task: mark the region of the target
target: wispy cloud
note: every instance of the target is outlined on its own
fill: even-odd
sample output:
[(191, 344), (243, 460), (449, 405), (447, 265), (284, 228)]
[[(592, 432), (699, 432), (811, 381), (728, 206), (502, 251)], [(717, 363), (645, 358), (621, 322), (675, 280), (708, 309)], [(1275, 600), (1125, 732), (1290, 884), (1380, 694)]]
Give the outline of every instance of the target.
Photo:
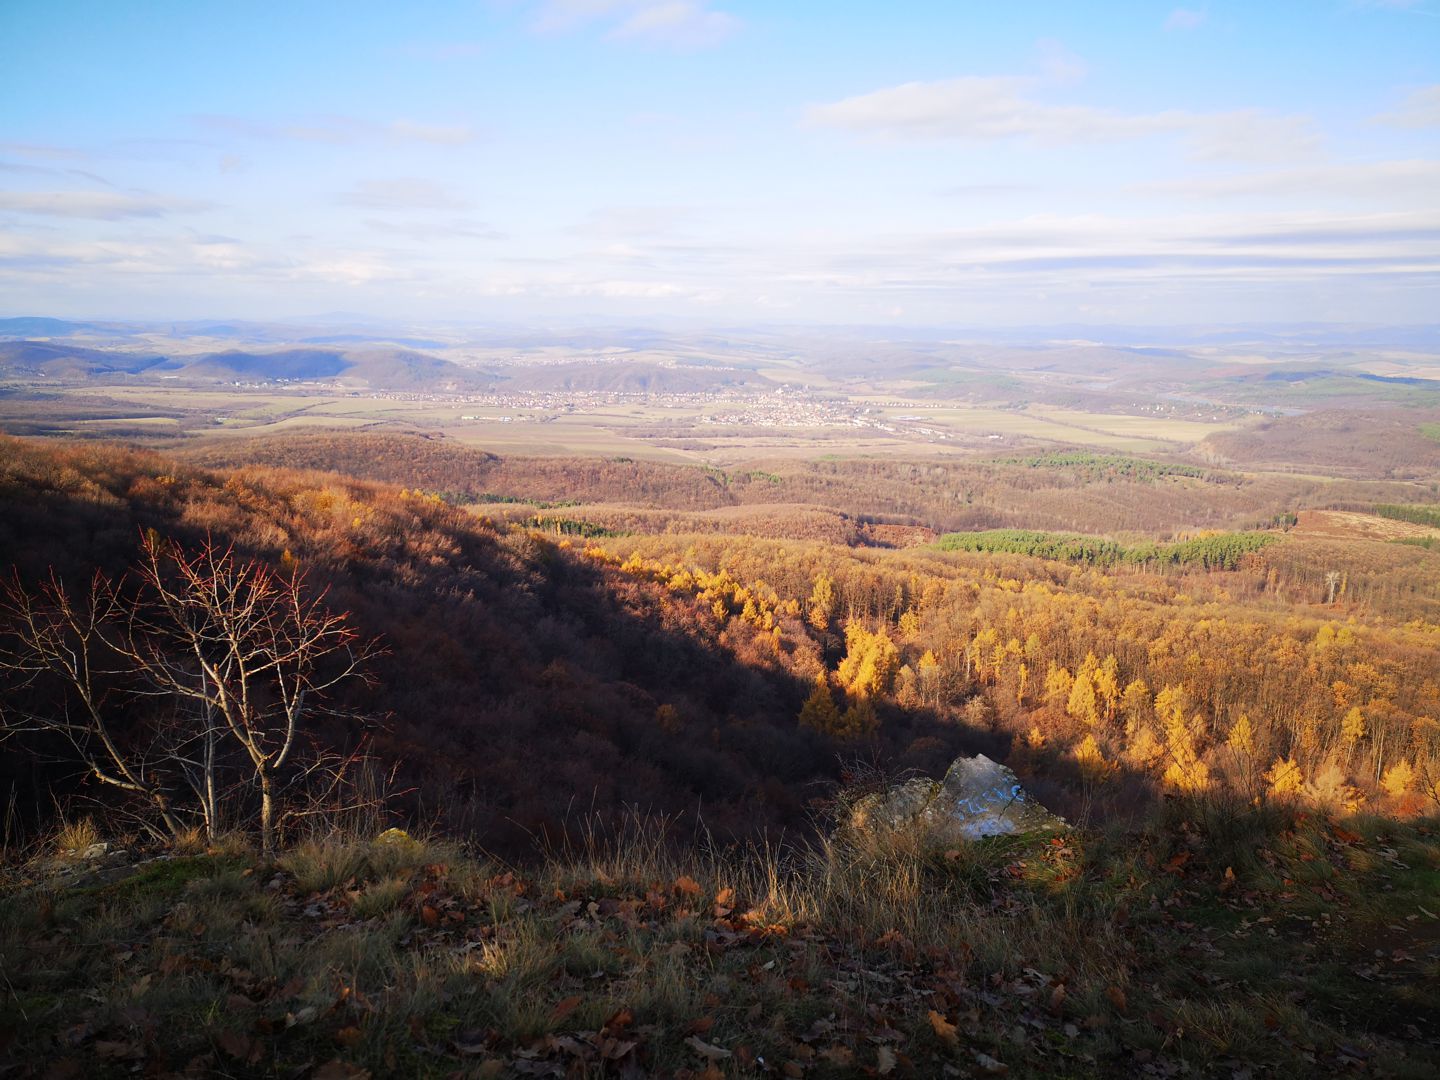
[(337, 196), (336, 201), (342, 205), (367, 209), (390, 210), (459, 210), (468, 207), (468, 202), (443, 185), (423, 178), (397, 178), (393, 179), (361, 181), (350, 191)]
[(1194, 156), (1206, 158), (1291, 159), (1314, 150), (1319, 138), (1308, 117), (1276, 115), (1256, 110), (1203, 113), (1175, 110), (1146, 113), (1126, 113), (1080, 104), (1053, 104), (1030, 95), (1037, 85), (1034, 79), (1014, 76), (964, 76), (932, 82), (912, 82), (808, 108), (806, 116), (810, 123), (890, 138), (930, 140), (1027, 138), (1049, 143), (1103, 142), (1175, 134), (1189, 139)]
[(1373, 118), (1375, 122), (1403, 128), (1417, 128), (1440, 127), (1440, 84), (1432, 84), (1412, 91), (1396, 111), (1379, 115)]
[(1376, 280), (1382, 278), (1434, 279), (1440, 272), (1440, 215), (1432, 211), (1405, 215), (1164, 216), (1151, 218), (1102, 215), (1038, 216), (994, 225), (926, 234), (879, 236), (846, 247), (844, 251), (812, 249), (775, 278), (816, 287), (849, 291), (941, 292), (1004, 283), (1071, 289), (1079, 272), (1087, 288), (1118, 284), (1164, 285), (1226, 279), (1281, 284), (1317, 279)]
[(1182, 8), (1175, 8), (1166, 19), (1164, 29), (1171, 32), (1178, 31), (1191, 31), (1196, 29), (1206, 22), (1208, 15), (1207, 11)]
[(1422, 6), (1428, 0), (1351, 0), (1351, 6), (1364, 9), (1387, 10), (1434, 17), (1436, 13)]
[(682, 49), (695, 49), (716, 46), (731, 36), (740, 28), (740, 20), (730, 13), (716, 9), (709, 0), (543, 0), (531, 26), (540, 33), (565, 33), (592, 26), (601, 26), (607, 39)]
[(53, 191), (49, 192), (0, 192), (0, 209), (25, 214), (51, 217), (113, 221), (137, 218), (158, 218), (177, 213), (207, 210), (212, 205), (199, 201), (166, 196), (132, 195), (111, 192)]
[(0, 153), (33, 159), (56, 161), (73, 161), (85, 159), (88, 155), (76, 148), (24, 143), (4, 142), (0, 144)]
[(570, 227), (569, 232), (595, 239), (624, 242), (674, 236), (682, 225), (694, 218), (696, 211), (690, 208), (673, 206), (638, 205), (605, 207), (594, 210), (582, 221)]
[(1409, 159), (1368, 163), (1337, 164), (1138, 184), (1131, 189), (1141, 193), (1208, 199), (1262, 196), (1290, 199), (1307, 196), (1340, 196), (1384, 203), (1414, 197), (1433, 204), (1435, 191), (1440, 189), (1440, 160)]
[(451, 145), (463, 145), (475, 142), (479, 135), (469, 126), (420, 123), (406, 119), (378, 122), (341, 115), (327, 115), (276, 121), (263, 121), (238, 116), (218, 114), (202, 114), (191, 117), (194, 122), (207, 129), (266, 141), (296, 141), (338, 145), (355, 144), (368, 141), (386, 141)]
[(1040, 69), (1045, 78), (1052, 83), (1063, 85), (1079, 82), (1088, 75), (1089, 69), (1087, 62), (1057, 39), (1047, 38), (1036, 42), (1036, 50)]
[(482, 222), (464, 219), (441, 222), (397, 222), (380, 219), (365, 219), (364, 224), (377, 232), (404, 237), (429, 243), (460, 239), (494, 241), (506, 239), (508, 235)]
[(385, 134), (396, 140), (428, 143), (439, 145), (463, 145), (477, 141), (477, 133), (467, 126), (461, 125), (424, 124), (402, 119), (392, 122), (384, 128)]

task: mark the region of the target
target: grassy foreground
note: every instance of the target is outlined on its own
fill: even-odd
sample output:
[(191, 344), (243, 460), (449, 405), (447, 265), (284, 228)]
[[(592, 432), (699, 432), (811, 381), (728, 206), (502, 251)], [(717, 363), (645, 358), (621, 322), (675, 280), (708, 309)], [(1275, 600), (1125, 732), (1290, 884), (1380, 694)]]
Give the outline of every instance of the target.
[(876, 845), (832, 840), (787, 853), (677, 850), (649, 828), (514, 869), (439, 842), (334, 840), (301, 845), (267, 865), (242, 849), (178, 855), (57, 877), (40, 862), (11, 872), (0, 907), (0, 1075), (29, 1076), (642, 1076), (1294, 1076), (1326, 1073), (1431, 1078), (1440, 1061), (1440, 822), (1354, 818), (1341, 822), (1283, 807), (1239, 811), (1216, 804), (1174, 801), (1150, 828), (1043, 839), (999, 839), (926, 855), (898, 836)]

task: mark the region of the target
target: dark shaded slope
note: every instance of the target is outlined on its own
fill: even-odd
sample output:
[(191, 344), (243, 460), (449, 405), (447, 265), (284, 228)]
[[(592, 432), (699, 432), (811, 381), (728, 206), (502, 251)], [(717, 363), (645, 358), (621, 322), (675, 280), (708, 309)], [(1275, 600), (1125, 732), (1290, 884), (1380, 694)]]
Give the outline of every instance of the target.
[[(150, 527), (194, 544), (208, 535), (266, 559), (295, 558), (366, 633), (381, 636), (389, 651), (376, 665), (377, 689), (355, 693), (340, 706), (387, 720), (376, 747), (386, 765), (399, 764), (401, 783), (415, 786), (414, 807), (503, 850), (528, 844), (532, 833), (551, 833), (592, 809), (606, 816), (633, 804), (657, 812), (702, 815), (720, 835), (741, 835), (776, 826), (803, 827), (814, 782), (835, 776), (837, 745), (794, 722), (808, 687), (790, 675), (768, 642), (738, 622), (722, 627), (707, 605), (521, 531), (498, 532), (437, 500), (381, 486), (292, 471), (252, 469), (212, 474), (159, 455), (11, 439), (0, 445), (0, 563), (33, 580), (53, 567), (69, 581), (83, 581), (95, 566), (119, 573), (133, 557), (141, 530)], [(908, 716), (887, 730), (877, 752), (890, 755), (926, 733), (936, 768), (954, 750), (958, 732)], [(335, 719), (321, 733), (332, 745), (352, 745), (359, 732)], [(31, 776), (5, 775), (26, 788), (21, 802), (29, 806)]]
[(42, 376), (56, 378), (92, 377), (120, 373), (134, 374), (172, 365), (159, 354), (83, 348), (49, 342), (23, 340), (0, 342), (0, 373), (13, 376)]

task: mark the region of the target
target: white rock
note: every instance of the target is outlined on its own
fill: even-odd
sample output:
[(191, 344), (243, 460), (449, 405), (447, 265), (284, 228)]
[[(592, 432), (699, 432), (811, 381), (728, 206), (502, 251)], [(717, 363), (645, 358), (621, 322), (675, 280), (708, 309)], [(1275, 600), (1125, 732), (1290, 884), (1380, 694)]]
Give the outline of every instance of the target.
[(868, 834), (917, 828), (927, 848), (993, 836), (1066, 829), (1064, 820), (1043, 807), (1024, 790), (1013, 771), (983, 755), (956, 758), (940, 783), (926, 778), (912, 779), (886, 792), (869, 795), (857, 802), (849, 817), (851, 829)]

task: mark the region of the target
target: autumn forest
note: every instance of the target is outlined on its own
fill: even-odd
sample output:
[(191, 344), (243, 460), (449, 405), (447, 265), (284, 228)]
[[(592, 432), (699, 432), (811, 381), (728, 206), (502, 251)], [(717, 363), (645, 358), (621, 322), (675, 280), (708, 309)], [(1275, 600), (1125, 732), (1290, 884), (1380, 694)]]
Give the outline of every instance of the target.
[[(542, 934), (536, 967), (491, 976), (467, 1007), (489, 1017), (484, 1035), (440, 1036), (438, 1001), (403, 1039), (390, 1010), (320, 1025), (349, 1048), (326, 1067), (383, 1071), (402, 1045), (499, 1069), (566, 1061), (593, 1076), (626, 1069), (702, 1076), (755, 1069), (768, 1044), (804, 1073), (917, 1070), (949, 1057), (1044, 1075), (1060, 1061), (1114, 1068), (1152, 1061), (1210, 1071), (1226, 1062), (1345, 1058), (1342, 1040), (1364, 1038), (1402, 1076), (1436, 1006), (1420, 985), (1437, 857), (1432, 828), (1440, 803), (1440, 552), (1416, 541), (1433, 528), (1431, 496), (1411, 481), (1293, 478), (1083, 451), (939, 462), (784, 462), (724, 472), (622, 460), (504, 457), (416, 435), (315, 433), (160, 451), (95, 442), (7, 439), (0, 478), (0, 555), (15, 567), (3, 593), (8, 851), (123, 844), (172, 853), (138, 895), (102, 860), (90, 880), (113, 911), (204, 896), (217, 925), (285, 924), (294, 902), (364, 950), (421, 948), (426, 979), (462, 980), (446, 942)], [(932, 846), (919, 835), (851, 833), (848, 806), (977, 753), (1009, 766), (1030, 795), (1070, 824), (1066, 839)], [(750, 1019), (763, 979), (730, 1012), (712, 983), (748, 954), (779, 947), (804, 966), (921, 965), (929, 973), (832, 1029), (808, 996), (824, 985), (791, 970), (798, 1001), (761, 1032)], [(644, 970), (620, 978), (572, 1020), (566, 995), (538, 1028), (507, 1013), (526, 1002), (525, 980), (592, 963), (572, 953), (617, 948), (604, 905), (617, 903), (626, 945), (644, 956), (700, 930), (720, 965), (708, 975), (689, 966), (643, 1022), (632, 1003), (662, 993)], [(1351, 1000), (1349, 953), (1398, 918), (1418, 935), (1372, 972), (1408, 1025), (1392, 1033), (1366, 1009), (1342, 1022), (1301, 1003), (1292, 1020), (1241, 1018), (1283, 968), (1319, 999)], [(1186, 933), (1215, 944), (1234, 918), (1322, 923), (1343, 959), (1328, 959), (1307, 936), (1285, 941), (1273, 972), (1240, 976), (1217, 947), (1203, 992), (1174, 984), (1164, 940)], [(225, 1025), (183, 1052), (261, 1074), (314, 1039)], [(252, 859), (259, 850), (282, 907), (249, 916), (220, 882)], [(964, 911), (1020, 933), (1016, 945), (949, 969), (982, 931)], [(151, 1060), (168, 1042), (119, 1020), (120, 1060)], [(1140, 901), (1156, 914), (1102, 944), (1099, 927)], [(1058, 1048), (991, 1028), (1002, 1017), (1057, 1034)], [(1145, 1039), (1125, 1032), (1127, 993), (1150, 1003)], [(1181, 1015), (1215, 1008), (1215, 1036), (1185, 1036)], [(998, 998), (956, 972), (997, 963)], [(1051, 1011), (1032, 1014), (1027, 971), (1052, 969), (1039, 987)], [(268, 1010), (277, 986), (225, 978)], [(577, 896), (592, 921), (552, 939)], [(330, 992), (292, 962), (302, 1001)], [(405, 985), (377, 951), (374, 988)]]

